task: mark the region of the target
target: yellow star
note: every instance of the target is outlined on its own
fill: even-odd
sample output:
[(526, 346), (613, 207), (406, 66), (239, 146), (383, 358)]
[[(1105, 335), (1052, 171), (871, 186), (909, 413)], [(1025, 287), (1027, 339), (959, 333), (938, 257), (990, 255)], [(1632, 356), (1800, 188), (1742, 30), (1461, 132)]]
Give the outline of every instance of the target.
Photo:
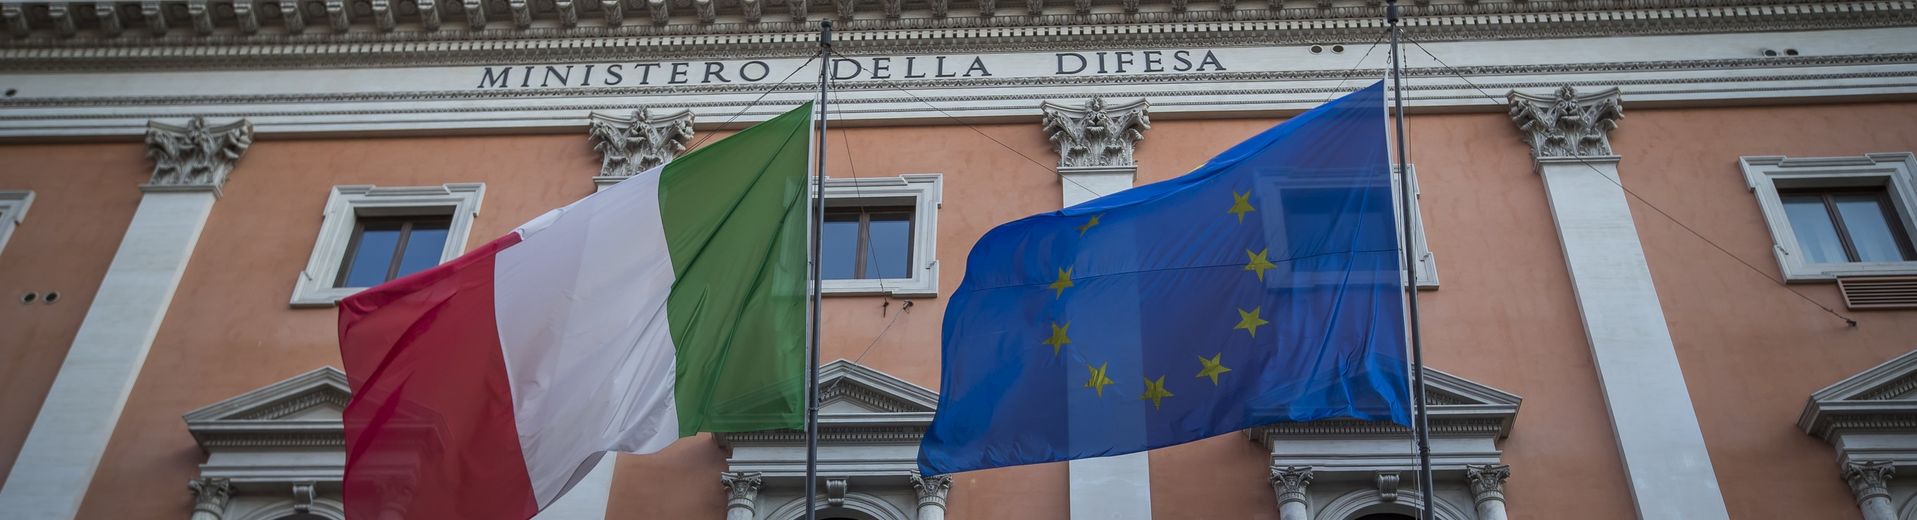
[(1100, 220), (1103, 214), (1097, 214), (1099, 215), (1094, 215), (1084, 224), (1076, 229), (1080, 232), (1081, 236), (1085, 235), (1088, 230), (1100, 224)]
[(1092, 388), (1097, 392), (1098, 396), (1102, 398), (1102, 390), (1104, 386), (1108, 386), (1115, 383), (1106, 375), (1108, 362), (1097, 367), (1093, 367), (1087, 363), (1087, 367), (1090, 373), (1090, 378), (1083, 387)]
[(1162, 398), (1175, 396), (1164, 388), (1164, 375), (1154, 380), (1147, 378), (1145, 381), (1146, 389), (1140, 400), (1151, 400), (1155, 409), (1158, 409)]
[(1259, 281), (1263, 282), (1263, 273), (1267, 270), (1277, 267), (1267, 259), (1268, 248), (1253, 254), (1248, 248), (1245, 253), (1249, 256), (1249, 261), (1244, 270), (1255, 272)]
[(1203, 367), (1196, 377), (1209, 377), (1215, 386), (1218, 384), (1218, 376), (1226, 372), (1230, 372), (1232, 369), (1223, 366), (1221, 360), (1222, 352), (1208, 359), (1199, 355), (1198, 359)]
[(1252, 311), (1238, 310), (1241, 320), (1234, 328), (1234, 330), (1241, 329), (1246, 330), (1255, 338), (1257, 328), (1270, 323), (1266, 320), (1260, 318), (1261, 307), (1255, 307)]
[(1058, 278), (1055, 282), (1051, 283), (1048, 287), (1056, 291), (1055, 298), (1062, 297), (1062, 293), (1066, 288), (1070, 288), (1074, 286), (1073, 282), (1071, 281), (1072, 267), (1069, 267), (1058, 270)]
[(1044, 341), (1044, 344), (1053, 347), (1055, 357), (1064, 345), (1069, 344), (1071, 341), (1067, 334), (1070, 323), (1068, 322), (1062, 326), (1055, 322), (1050, 324), (1052, 335)]
[(1257, 210), (1249, 203), (1250, 191), (1240, 194), (1233, 191), (1234, 202), (1228, 212), (1237, 216), (1240, 223), (1244, 222), (1245, 214)]

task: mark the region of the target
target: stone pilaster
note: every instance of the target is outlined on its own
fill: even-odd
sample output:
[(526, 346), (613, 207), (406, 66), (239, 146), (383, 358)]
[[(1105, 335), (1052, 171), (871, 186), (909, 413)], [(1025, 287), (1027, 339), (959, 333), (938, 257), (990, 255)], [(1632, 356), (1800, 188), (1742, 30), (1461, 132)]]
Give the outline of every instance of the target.
[(1309, 520), (1308, 495), (1308, 487), (1313, 477), (1312, 469), (1308, 467), (1292, 466), (1271, 466), (1270, 482), (1277, 497), (1281, 520)]
[(721, 482), (727, 491), (728, 498), (726, 514), (726, 520), (753, 520), (755, 516), (756, 499), (763, 484), (762, 474), (755, 472), (748, 473), (742, 472), (722, 474)]
[(910, 477), (910, 481), (916, 493), (918, 513), (917, 520), (944, 520), (945, 516), (947, 498), (952, 484), (951, 477), (943, 475), (927, 478), (914, 471)]
[(203, 478), (188, 482), (188, 487), (195, 495), (195, 506), (190, 516), (191, 520), (221, 520), (224, 516), (231, 494), (232, 490), (229, 480), (224, 478)]
[(1059, 155), (1058, 169), (1067, 206), (1130, 188), (1136, 173), (1136, 163), (1133, 156), (1136, 145), (1150, 127), (1147, 102), (1143, 100), (1119, 105), (1109, 105), (1101, 98), (1094, 98), (1078, 106), (1046, 102), (1041, 105), (1043, 130)]
[(1566, 86), (1551, 95), (1509, 94), (1509, 114), (1531, 151), (1544, 185), (1603, 392), (1638, 516), (1646, 520), (1727, 520), (1729, 516), (1703, 438), (1618, 171), (1620, 162), (1607, 137), (1623, 114), (1617, 88), (1582, 94)]
[(184, 127), (150, 122), (145, 149), (155, 164), (140, 201), (28, 434), (4, 488), (0, 488), (0, 510), (19, 518), (74, 518), (91, 482), (196, 245), (223, 183), (252, 141), (251, 125), (244, 120), (213, 127), (196, 117)]
[(1851, 461), (1844, 465), (1842, 475), (1851, 488), (1865, 520), (1896, 520), (1896, 514), (1891, 505), (1887, 486), (1890, 479), (1894, 476), (1895, 470), (1891, 463), (1882, 461)]
[(688, 111), (662, 115), (649, 108), (640, 108), (628, 116), (615, 116), (597, 113), (590, 114), (589, 138), (594, 148), (602, 154), (602, 169), (593, 180), (600, 190), (632, 175), (649, 170), (673, 159), (685, 151), (694, 132), (692, 112)]
[(1501, 464), (1489, 465), (1466, 465), (1466, 477), (1470, 485), (1477, 513), (1478, 520), (1508, 520), (1505, 503), (1504, 484), (1510, 474), (1509, 466)]

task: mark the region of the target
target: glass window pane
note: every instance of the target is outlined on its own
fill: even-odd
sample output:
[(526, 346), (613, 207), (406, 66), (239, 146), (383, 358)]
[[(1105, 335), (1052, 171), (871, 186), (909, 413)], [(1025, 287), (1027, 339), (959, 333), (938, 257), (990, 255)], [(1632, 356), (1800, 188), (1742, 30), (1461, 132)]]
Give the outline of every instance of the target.
[(448, 235), (448, 224), (444, 222), (427, 222), (425, 223), (415, 223), (407, 240), (396, 277), (402, 277), (439, 265)]
[(1881, 194), (1874, 193), (1833, 194), (1833, 199), (1861, 262), (1893, 262), (1909, 260), (1899, 242), (1900, 226), (1895, 226), (1887, 217), (1887, 212)]
[(829, 214), (825, 218), (820, 238), (820, 263), (822, 279), (853, 279), (855, 275), (859, 229), (858, 214)]
[(1839, 263), (1848, 261), (1834, 225), (1830, 219), (1821, 195), (1813, 194), (1781, 196), (1792, 230), (1808, 263)]
[(345, 264), (346, 275), (342, 278), (340, 287), (370, 287), (384, 282), (400, 235), (399, 225), (395, 224), (369, 224), (361, 231), (356, 248)]
[(886, 278), (891, 279), (910, 277), (911, 235), (910, 213), (888, 212), (886, 213), (874, 213), (869, 216), (868, 243), (865, 278), (872, 279)]

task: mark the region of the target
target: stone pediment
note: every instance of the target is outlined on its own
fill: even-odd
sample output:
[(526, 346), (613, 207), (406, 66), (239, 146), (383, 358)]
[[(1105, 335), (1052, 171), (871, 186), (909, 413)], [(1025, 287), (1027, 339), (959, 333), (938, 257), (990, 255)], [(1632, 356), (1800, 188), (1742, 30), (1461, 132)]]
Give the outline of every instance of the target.
[[(1509, 435), (1522, 399), (1514, 394), (1427, 367), (1424, 372), (1427, 385), (1426, 401), (1433, 435), (1483, 436), (1501, 439)], [(1254, 429), (1250, 432), (1254, 439), (1268, 446), (1278, 437), (1295, 435), (1364, 437), (1369, 436), (1400, 437), (1408, 434), (1409, 430), (1396, 424), (1347, 420), (1329, 420), (1306, 423), (1281, 423)]]
[[(842, 359), (821, 366), (819, 375), (820, 387), (820, 436), (823, 441), (843, 440), (847, 441), (904, 442), (916, 443), (931, 422), (938, 403), (938, 395), (932, 391), (874, 369)], [(791, 443), (804, 441), (803, 432), (798, 430), (771, 430), (720, 434), (721, 441), (729, 443)]]
[(210, 451), (227, 447), (303, 447), (343, 445), (341, 416), (351, 393), (344, 372), (330, 366), (321, 368), (244, 393), (189, 412), (183, 418), (189, 430), (203, 449)]
[(1917, 349), (1812, 393), (1798, 421), (1798, 428), (1828, 441), (1835, 441), (1837, 436), (1848, 431), (1896, 431), (1917, 432)]

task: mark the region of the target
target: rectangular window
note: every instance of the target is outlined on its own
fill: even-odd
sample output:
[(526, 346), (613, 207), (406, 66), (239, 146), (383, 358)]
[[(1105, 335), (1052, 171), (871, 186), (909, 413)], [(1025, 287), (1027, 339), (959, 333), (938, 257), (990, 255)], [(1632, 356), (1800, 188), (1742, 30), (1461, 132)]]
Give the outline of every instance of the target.
[(894, 279), (908, 277), (912, 258), (912, 207), (861, 207), (828, 207), (821, 237), (821, 266), (823, 279), (834, 280), (865, 279)]
[(1912, 252), (1908, 234), (1896, 220), (1894, 208), (1882, 188), (1854, 188), (1850, 189), (1802, 189), (1780, 190), (1780, 196), (1792, 228), (1807, 258), (1816, 263), (1861, 262), (1899, 262), (1917, 259)]
[(338, 288), (357, 287), (370, 287), (420, 271), (438, 264), (442, 255), (452, 219), (443, 217), (389, 217), (385, 218), (359, 218), (334, 286)]
[(1780, 267), (1788, 281), (1830, 280), (1840, 277), (1917, 274), (1917, 248), (1913, 248), (1912, 210), (1917, 207), (1917, 183), (1913, 183), (1913, 169), (1917, 169), (1917, 156), (1907, 153), (1887, 153), (1850, 157), (1790, 158), (1773, 156), (1741, 158), (1746, 179), (1770, 228)]

